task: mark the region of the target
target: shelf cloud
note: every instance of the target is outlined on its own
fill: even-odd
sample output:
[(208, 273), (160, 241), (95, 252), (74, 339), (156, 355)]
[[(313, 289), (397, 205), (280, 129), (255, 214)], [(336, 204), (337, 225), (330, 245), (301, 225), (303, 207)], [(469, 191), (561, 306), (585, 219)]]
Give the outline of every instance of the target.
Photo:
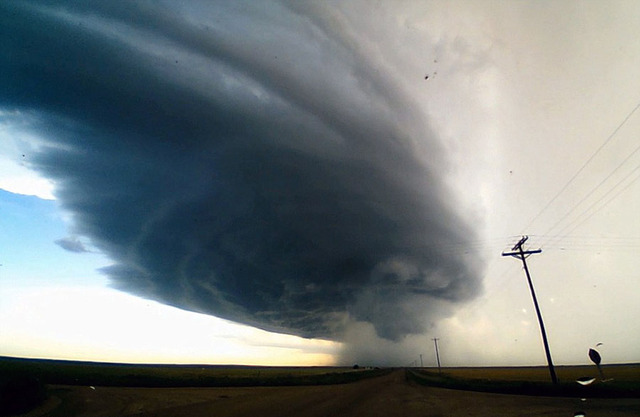
[[(0, 3), (0, 68), (0, 108), (29, 120), (28, 130), (42, 141), (28, 155), (31, 167), (56, 184), (56, 198), (72, 215), (75, 231), (113, 259), (114, 264), (104, 270), (118, 289), (165, 303), (278, 332), (340, 340), (351, 322), (369, 323), (379, 337), (395, 341), (421, 332), (444, 313), (441, 305), (472, 299), (480, 290), (481, 265), (446, 248), (474, 236), (475, 224), (458, 209), (446, 179), (452, 163), (442, 143), (393, 72), (379, 62), (373, 49), (359, 44), (337, 11), (326, 6), (283, 2), (190, 2), (186, 4), (134, 2), (34, 2)], [(77, 240), (61, 240), (57, 243), (68, 250), (83, 251)], [(424, 74), (418, 74), (415, 82), (424, 83)]]

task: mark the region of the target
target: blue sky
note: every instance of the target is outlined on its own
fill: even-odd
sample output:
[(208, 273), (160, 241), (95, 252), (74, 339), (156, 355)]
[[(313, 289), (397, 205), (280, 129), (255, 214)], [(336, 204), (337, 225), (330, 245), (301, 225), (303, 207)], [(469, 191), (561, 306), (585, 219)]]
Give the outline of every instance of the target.
[(0, 355), (123, 361), (277, 364), (365, 363), (403, 365), (434, 354), (431, 338), (438, 336), (445, 365), (543, 365), (545, 361), (529, 291), (519, 261), (500, 256), (526, 233), (529, 247), (543, 252), (528, 259), (556, 363), (588, 363), (587, 350), (598, 343), (604, 362), (638, 362), (640, 281), (637, 252), (640, 247), (640, 154), (639, 5), (635, 2), (413, 2), (378, 4), (357, 1), (334, 3), (240, 2), (78, 3), (3, 2), (0, 92)]
[(53, 242), (68, 236), (69, 231), (56, 201), (42, 199), (37, 197), (11, 193), (3, 190), (1, 203), (3, 212), (1, 241), (4, 249), (3, 274), (5, 285), (28, 286), (36, 287), (49, 283), (83, 283), (88, 286), (101, 286), (106, 282), (105, 276), (99, 274), (96, 269), (109, 263), (102, 255), (89, 253), (84, 257), (64, 250)]

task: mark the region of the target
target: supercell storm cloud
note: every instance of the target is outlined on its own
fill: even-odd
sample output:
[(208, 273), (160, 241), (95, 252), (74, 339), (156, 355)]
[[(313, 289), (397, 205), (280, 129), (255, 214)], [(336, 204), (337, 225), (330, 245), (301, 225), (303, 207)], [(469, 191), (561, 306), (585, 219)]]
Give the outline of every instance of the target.
[(30, 166), (55, 181), (58, 200), (73, 215), (75, 234), (86, 237), (115, 262), (105, 270), (117, 288), (172, 305), (272, 330), (305, 336), (339, 339), (348, 321), (371, 323), (380, 337), (394, 340), (422, 331), (437, 314), (429, 300), (461, 301), (472, 298), (480, 288), (478, 264), (443, 248), (474, 235), (470, 222), (457, 208), (445, 181), (449, 166), (444, 146), (371, 44), (359, 44), (340, 12), (320, 3), (313, 7), (296, 2), (196, 2), (183, 4), (136, 2), (1, 2), (0, 6), (0, 108), (5, 116), (22, 120), (39, 143), (26, 151)]

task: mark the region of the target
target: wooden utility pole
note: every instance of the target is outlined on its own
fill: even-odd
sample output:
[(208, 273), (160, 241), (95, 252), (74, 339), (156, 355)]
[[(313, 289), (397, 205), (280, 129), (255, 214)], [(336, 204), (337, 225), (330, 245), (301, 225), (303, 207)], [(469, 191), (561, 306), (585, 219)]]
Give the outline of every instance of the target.
[(436, 355), (438, 368), (439, 374), (441, 374), (441, 367), (440, 360), (439, 356), (438, 345), (437, 341), (439, 340), (438, 338), (434, 338), (431, 340), (434, 340), (435, 348)]
[(551, 356), (545, 329), (542, 317), (528, 268), (526, 263), (526, 259), (529, 255), (534, 254), (541, 253), (541, 249), (527, 251), (523, 250), (522, 245), (528, 240), (528, 236), (523, 236), (517, 244), (512, 247), (513, 252), (503, 252), (501, 256), (511, 256), (521, 260), (523, 264), (524, 269), (528, 282), (537, 316), (541, 332), (551, 379), (554, 384), (558, 382)]

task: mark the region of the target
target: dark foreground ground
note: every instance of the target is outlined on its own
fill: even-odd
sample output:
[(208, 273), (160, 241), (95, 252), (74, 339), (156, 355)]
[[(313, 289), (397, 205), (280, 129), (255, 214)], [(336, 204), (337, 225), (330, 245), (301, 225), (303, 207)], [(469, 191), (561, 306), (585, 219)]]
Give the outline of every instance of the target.
[[(436, 387), (506, 394), (521, 394), (539, 396), (590, 398), (640, 398), (640, 364), (615, 364), (603, 366), (599, 372), (595, 366), (555, 366), (558, 382), (555, 384), (551, 383), (548, 367), (486, 367), (446, 368), (440, 373), (437, 369), (429, 368), (417, 369), (419, 368), (408, 369), (409, 376), (419, 383)], [(578, 380), (588, 380), (593, 378), (593, 382), (587, 385), (578, 384)]]
[(139, 388), (55, 385), (49, 387), (49, 398), (43, 405), (25, 415), (31, 417), (42, 416), (61, 417), (82, 416), (86, 417), (99, 416), (177, 416), (181, 417), (218, 416), (304, 417), (309, 416), (471, 416), (525, 416), (572, 417), (580, 410), (587, 416), (640, 416), (640, 398), (576, 398), (511, 395), (475, 392), (437, 388), (418, 384), (402, 369), (384, 375), (346, 384), (310, 386), (268, 387), (165, 388)]

